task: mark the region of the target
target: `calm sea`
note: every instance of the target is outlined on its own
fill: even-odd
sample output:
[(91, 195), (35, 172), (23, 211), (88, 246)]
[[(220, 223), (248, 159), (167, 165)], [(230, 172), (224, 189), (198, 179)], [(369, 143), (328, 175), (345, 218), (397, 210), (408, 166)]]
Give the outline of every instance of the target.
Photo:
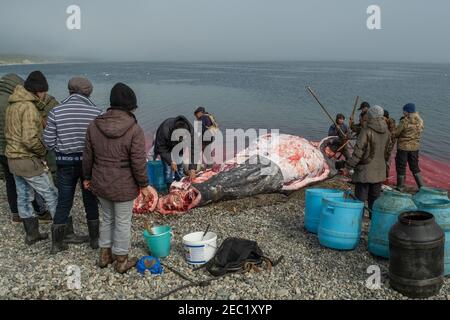
[(404, 103), (414, 102), (425, 122), (425, 130), (423, 140), (423, 152), (438, 160), (450, 162), (450, 64), (366, 63), (360, 62), (289, 62), (231, 63), (92, 63), (4, 66), (0, 67), (0, 76), (13, 71), (24, 77), (30, 72), (39, 68), (49, 78), (50, 93), (60, 100), (67, 96), (67, 82), (71, 76), (80, 75), (88, 77), (94, 84), (93, 102), (105, 109), (108, 105), (110, 88), (117, 82), (124, 82), (134, 89), (138, 97), (138, 121), (150, 136), (164, 119), (181, 114), (193, 120), (194, 106), (201, 105), (216, 116), (222, 128), (259, 128), (278, 129), (282, 132), (303, 136), (308, 139), (317, 140), (325, 137), (330, 123), (318, 105), (305, 90), (305, 86), (311, 86), (333, 116), (339, 112), (350, 116), (356, 94), (373, 104), (378, 104), (387, 109), (396, 120), (400, 118)]

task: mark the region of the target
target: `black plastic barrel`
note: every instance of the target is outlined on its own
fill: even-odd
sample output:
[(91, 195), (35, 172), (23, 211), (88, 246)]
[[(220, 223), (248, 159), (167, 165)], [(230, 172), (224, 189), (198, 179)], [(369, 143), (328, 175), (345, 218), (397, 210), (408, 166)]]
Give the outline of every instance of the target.
[(389, 237), (390, 258), (389, 269), (390, 284), (392, 288), (406, 296), (413, 298), (425, 298), (438, 294), (444, 282), (444, 244), (445, 242), (444, 233), (440, 226), (435, 222), (434, 216), (430, 213), (419, 211), (411, 211), (400, 214), (398, 221), (390, 230)]

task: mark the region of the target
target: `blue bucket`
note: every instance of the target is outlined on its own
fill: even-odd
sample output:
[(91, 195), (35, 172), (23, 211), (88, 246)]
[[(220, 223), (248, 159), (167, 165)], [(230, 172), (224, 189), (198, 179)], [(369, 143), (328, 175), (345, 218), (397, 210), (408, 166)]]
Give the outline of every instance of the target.
[(317, 233), (319, 224), (320, 216), (322, 209), (322, 200), (324, 197), (335, 198), (344, 198), (344, 193), (342, 190), (334, 189), (310, 188), (306, 190), (306, 194), (305, 198), (306, 204), (305, 210), (304, 223), (306, 230), (313, 233)]
[(364, 203), (358, 200), (330, 198), (323, 198), (323, 208), (320, 217), (318, 232), (319, 243), (323, 246), (334, 249), (341, 250), (352, 250), (356, 248), (360, 240), (361, 232)]
[(171, 241), (172, 235), (172, 230), (170, 226), (157, 226), (152, 228), (152, 231), (154, 234), (149, 233), (148, 230), (144, 230), (143, 234), (150, 252), (153, 257), (161, 258), (166, 257), (170, 254)]

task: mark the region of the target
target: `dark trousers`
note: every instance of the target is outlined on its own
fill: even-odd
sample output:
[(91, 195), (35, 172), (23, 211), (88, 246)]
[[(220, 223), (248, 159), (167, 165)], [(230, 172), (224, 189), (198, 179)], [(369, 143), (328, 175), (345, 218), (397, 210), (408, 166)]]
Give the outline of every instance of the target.
[[(4, 177), (6, 185), (7, 198), (11, 213), (18, 214), (16, 186), (14, 176), (10, 171), (7, 159), (4, 155), (0, 155), (0, 163), (3, 169)], [(35, 192), (35, 199), (32, 203), (34, 209), (37, 214), (40, 215), (44, 214), (47, 210), (45, 203), (43, 199), (39, 194)]]
[(396, 159), (395, 157), (396, 163), (396, 170), (398, 175), (405, 176), (406, 174), (406, 170), (408, 164), (409, 168), (413, 174), (415, 174), (420, 173), (419, 162), (419, 151), (411, 151), (397, 150)]
[(61, 166), (57, 168), (58, 190), (58, 201), (55, 215), (53, 219), (54, 224), (66, 224), (72, 208), (77, 184), (80, 180), (83, 203), (85, 208), (86, 220), (96, 220), (99, 218), (98, 201), (95, 195), (90, 191), (83, 188), (82, 183), (82, 166)]
[(355, 186), (355, 195), (357, 199), (363, 202), (368, 201), (368, 205), (369, 209), (372, 209), (374, 202), (380, 197), (381, 193), (382, 182), (379, 183), (356, 183)]

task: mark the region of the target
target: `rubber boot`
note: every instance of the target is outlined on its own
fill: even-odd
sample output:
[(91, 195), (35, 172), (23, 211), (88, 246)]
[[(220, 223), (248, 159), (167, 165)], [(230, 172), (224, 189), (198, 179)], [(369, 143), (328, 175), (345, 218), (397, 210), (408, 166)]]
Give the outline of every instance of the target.
[(23, 219), (24, 228), (26, 233), (25, 242), (27, 245), (31, 245), (39, 241), (43, 240), (48, 239), (48, 234), (41, 234), (39, 231), (39, 221), (37, 217), (31, 217), (33, 218), (29, 218)]
[(404, 192), (405, 190), (405, 182), (406, 176), (402, 175), (397, 175), (397, 190), (400, 192)]
[(423, 186), (424, 186), (424, 182), (422, 177), (420, 173), (417, 173), (413, 175), (417, 185), (419, 189)]
[(73, 224), (73, 220), (71, 216), (69, 216), (66, 224), (64, 242), (72, 244), (79, 244), (84, 243), (89, 241), (89, 237), (86, 235), (76, 235), (74, 232)]
[(128, 255), (117, 255), (116, 258), (116, 263), (115, 268), (116, 272), (120, 273), (121, 274), (125, 273), (132, 268), (135, 267), (136, 263), (137, 263), (138, 259), (133, 257), (134, 258), (128, 258)]
[(100, 248), (99, 258), (99, 262), (98, 264), (100, 268), (104, 268), (113, 263), (115, 259), (115, 257), (112, 253), (111, 248)]
[(58, 225), (53, 224), (51, 228), (52, 236), (52, 242), (50, 254), (56, 254), (57, 252), (64, 251), (68, 249), (68, 245), (64, 241), (66, 225), (62, 224)]
[(99, 239), (99, 221), (98, 219), (96, 220), (89, 220), (87, 221), (89, 236), (90, 247), (93, 249), (98, 249), (99, 247), (98, 241)]

